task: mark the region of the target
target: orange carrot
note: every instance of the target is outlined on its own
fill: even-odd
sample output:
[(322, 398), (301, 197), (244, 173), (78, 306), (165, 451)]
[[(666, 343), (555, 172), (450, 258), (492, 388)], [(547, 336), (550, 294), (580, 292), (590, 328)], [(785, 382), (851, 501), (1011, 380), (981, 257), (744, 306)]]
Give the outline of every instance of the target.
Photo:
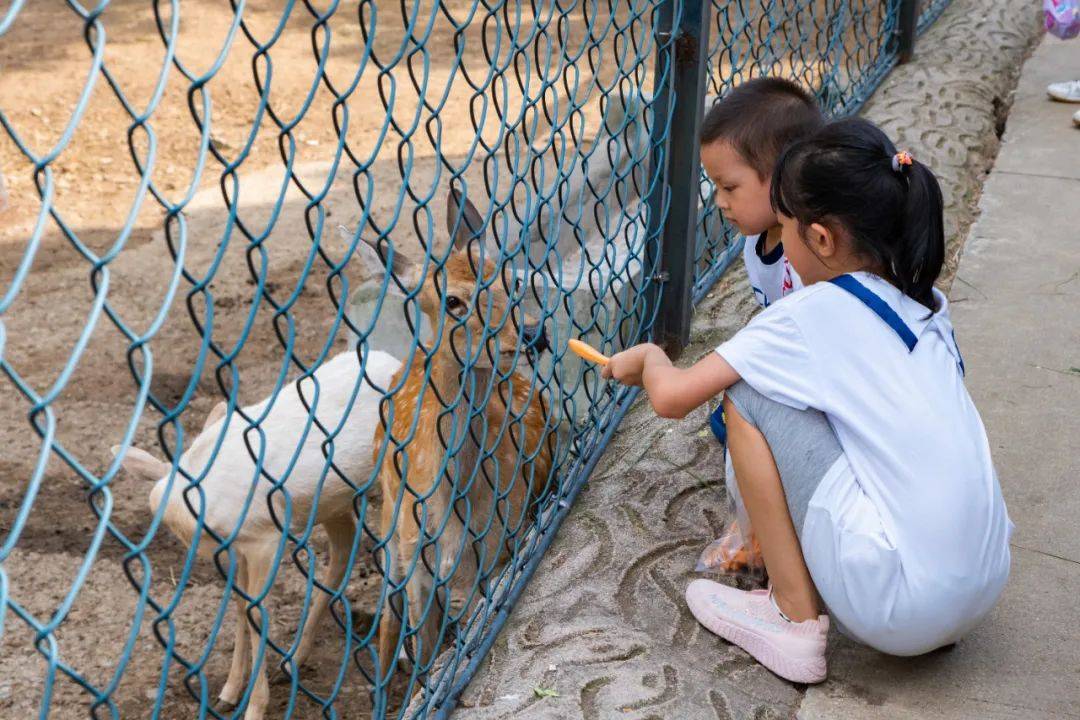
[(609, 359), (591, 346), (583, 342), (573, 339), (568, 339), (568, 345), (571, 350), (585, 360), (601, 365), (607, 365)]

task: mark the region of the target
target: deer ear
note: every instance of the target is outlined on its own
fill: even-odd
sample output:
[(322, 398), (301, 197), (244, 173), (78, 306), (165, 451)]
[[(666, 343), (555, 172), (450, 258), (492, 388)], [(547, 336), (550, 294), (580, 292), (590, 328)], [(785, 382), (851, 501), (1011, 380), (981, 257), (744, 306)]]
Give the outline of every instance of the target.
[[(390, 243), (386, 243), (381, 249), (376, 239), (375, 241), (365, 236), (361, 236), (362, 249), (358, 245), (357, 252), (364, 266), (380, 274), (376, 277), (381, 277), (387, 269), (403, 282), (410, 278), (416, 267), (415, 261), (409, 256)], [(339, 226), (339, 232), (348, 233), (348, 237), (351, 243), (352, 234), (343, 226)], [(383, 254), (391, 256), (388, 264)]]
[(227, 411), (227, 401), (219, 401), (211, 410), (204, 422), (203, 429), (204, 431), (226, 415)]
[[(356, 245), (355, 254), (359, 261), (364, 280), (374, 280), (380, 282), (385, 277), (386, 269), (385, 264), (376, 249), (364, 239)], [(339, 225), (338, 230), (340, 238), (350, 245), (354, 242), (354, 233), (344, 225)]]
[[(171, 465), (161, 461), (141, 449), (134, 447), (129, 447), (121, 462), (122, 466), (130, 472), (145, 479), (156, 480), (166, 476), (171, 469)], [(121, 448), (115, 445), (111, 450), (114, 456), (118, 455)]]
[(468, 248), (471, 240), (475, 237), (479, 238), (480, 245), (484, 243), (483, 219), (475, 207), (458, 188), (451, 188), (447, 197), (447, 227), (454, 249), (459, 252)]

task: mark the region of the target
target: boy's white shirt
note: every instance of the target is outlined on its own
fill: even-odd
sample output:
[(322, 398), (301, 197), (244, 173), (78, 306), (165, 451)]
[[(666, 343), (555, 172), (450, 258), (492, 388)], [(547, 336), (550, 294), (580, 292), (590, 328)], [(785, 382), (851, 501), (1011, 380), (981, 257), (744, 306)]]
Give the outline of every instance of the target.
[(764, 253), (763, 248), (766, 232), (759, 235), (746, 237), (743, 246), (743, 256), (746, 270), (755, 298), (762, 307), (768, 307), (773, 303), (803, 287), (803, 283), (785, 255), (782, 243), (778, 243), (770, 253)]
[(866, 272), (853, 275), (892, 308), (919, 339), (911, 352), (891, 327), (855, 297), (829, 282), (817, 283), (769, 307), (716, 351), (755, 389), (771, 399), (799, 409), (814, 408), (825, 412), (845, 452), (812, 496), (800, 539), (815, 584), (835, 618), (859, 639), (893, 654), (916, 654), (955, 640), (991, 610), (1009, 574), (1011, 528), (982, 421), (965, 387), (945, 296), (934, 290), (940, 309), (934, 314), (885, 281)]

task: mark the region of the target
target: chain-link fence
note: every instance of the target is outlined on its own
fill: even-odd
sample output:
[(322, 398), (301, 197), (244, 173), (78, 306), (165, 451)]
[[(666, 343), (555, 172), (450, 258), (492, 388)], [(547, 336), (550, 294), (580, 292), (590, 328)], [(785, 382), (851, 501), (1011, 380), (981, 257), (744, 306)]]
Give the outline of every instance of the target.
[[(712, 1), (712, 19), (709, 42), (709, 101), (720, 97), (732, 87), (749, 78), (761, 76), (780, 76), (796, 80), (815, 94), (827, 114), (839, 116), (856, 112), (898, 60), (897, 23), (900, 3), (871, 0), (804, 0), (796, 2)], [(696, 274), (694, 293), (699, 300), (732, 255), (741, 249), (741, 238), (726, 224), (712, 203), (712, 186), (702, 174), (695, 266)]]
[[(778, 73), (804, 81), (834, 113), (852, 112), (896, 61), (893, 1), (686, 5), (676, 0), (545, 2), (290, 3), (272, 8), (191, 0), (145, 4), (116, 0), (94, 7), (45, 1), (11, 4), (0, 21), (0, 164), (9, 201), (0, 211), (0, 365), (9, 389), (0, 396), (4, 452), (0, 460), (0, 717), (420, 717), (445, 715), (479, 663), (636, 393), (617, 389), (566, 349), (572, 337), (611, 353), (672, 325), (672, 300), (701, 296), (731, 260), (738, 244), (714, 210), (696, 161), (695, 127), (707, 99), (754, 75)], [(673, 253), (695, 236), (685, 274)]]
[(919, 0), (918, 5), (917, 34), (921, 34), (935, 22), (949, 5), (951, 0)]

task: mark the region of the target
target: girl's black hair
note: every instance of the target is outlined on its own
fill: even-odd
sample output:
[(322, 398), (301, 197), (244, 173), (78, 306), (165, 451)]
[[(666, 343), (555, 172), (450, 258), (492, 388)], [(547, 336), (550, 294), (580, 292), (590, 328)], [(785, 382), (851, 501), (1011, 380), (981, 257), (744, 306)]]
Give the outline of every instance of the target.
[(818, 222), (841, 230), (853, 241), (855, 252), (870, 259), (874, 270), (932, 311), (936, 310), (932, 290), (944, 262), (943, 202), (940, 187), (932, 171), (915, 159), (906, 164), (895, 161), (897, 149), (884, 133), (872, 123), (859, 117), (830, 122), (806, 138), (786, 148), (775, 168), (771, 189), (771, 200), (775, 211), (797, 220), (801, 229)]

